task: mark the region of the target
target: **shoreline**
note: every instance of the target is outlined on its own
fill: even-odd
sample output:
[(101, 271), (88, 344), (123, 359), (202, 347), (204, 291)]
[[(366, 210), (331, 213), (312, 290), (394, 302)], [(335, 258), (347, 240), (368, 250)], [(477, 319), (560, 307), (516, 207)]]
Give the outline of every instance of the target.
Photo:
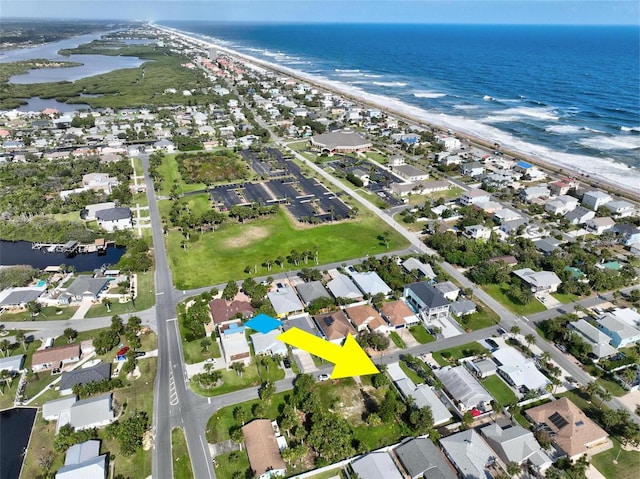
[[(452, 130), (452, 135), (467, 140), (473, 144), (493, 151), (495, 148), (492, 140), (464, 132), (454, 126), (440, 125), (420, 118), (386, 104), (382, 97), (378, 100), (357, 95), (352, 92), (344, 91), (335, 81), (329, 80), (324, 81), (305, 72), (282, 66), (237, 51), (217, 43), (199, 38), (195, 34), (151, 23), (150, 26), (162, 32), (179, 36), (188, 41), (200, 45), (204, 48), (215, 48), (236, 58), (258, 68), (289, 76), (299, 81), (307, 83), (325, 91), (344, 97), (357, 102), (362, 105), (373, 107), (387, 112), (400, 119), (414, 125), (443, 131)], [(582, 170), (574, 165), (560, 163), (554, 164), (554, 158), (542, 158), (529, 152), (525, 152), (511, 147), (500, 144), (500, 150), (509, 156), (529, 162), (555, 174), (570, 177), (585, 185), (606, 190), (616, 195), (636, 202), (640, 201), (640, 186), (621, 184), (599, 175), (593, 172)], [(635, 181), (640, 185), (640, 175), (637, 170), (625, 165), (630, 175), (635, 175)], [(364, 92), (367, 96), (376, 98), (381, 96)], [(626, 177), (631, 184), (634, 180), (634, 176)], [(418, 110), (423, 110), (418, 106), (408, 105)]]

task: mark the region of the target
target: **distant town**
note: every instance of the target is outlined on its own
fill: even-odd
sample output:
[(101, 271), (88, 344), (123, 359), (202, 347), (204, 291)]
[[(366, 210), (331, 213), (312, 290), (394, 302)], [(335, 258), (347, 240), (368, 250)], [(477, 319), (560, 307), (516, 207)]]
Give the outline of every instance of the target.
[[(16, 445), (0, 445), (2, 477), (109, 478), (431, 478), (632, 478), (640, 461), (640, 282), (640, 204), (630, 192), (606, 190), (592, 179), (507, 151), (489, 139), (473, 139), (364, 103), (229, 50), (162, 27), (142, 24), (99, 35), (91, 43), (64, 50), (71, 63), (75, 54), (137, 57), (142, 65), (61, 83), (12, 83), (11, 79), (34, 68), (32, 63), (0, 64), (0, 307), (0, 403), (3, 425), (16, 431)], [(376, 374), (332, 380), (333, 362), (277, 339), (293, 327), (339, 347), (352, 335), (380, 371)], [(279, 320), (277, 328), (262, 333), (252, 320)], [(69, 67), (51, 60), (38, 64), (37, 70)], [(92, 258), (91, 270), (73, 266), (78, 257)], [(52, 259), (46, 267), (33, 267), (33, 257)], [(32, 101), (50, 101), (45, 108), (30, 112)], [(113, 264), (100, 259), (117, 250)], [(63, 32), (41, 41), (60, 41)]]

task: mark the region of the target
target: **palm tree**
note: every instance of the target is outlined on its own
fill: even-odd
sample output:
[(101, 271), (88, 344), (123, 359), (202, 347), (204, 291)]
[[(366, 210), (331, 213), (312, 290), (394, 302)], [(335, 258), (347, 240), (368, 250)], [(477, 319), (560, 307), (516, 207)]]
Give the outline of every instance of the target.
[(521, 330), (519, 326), (515, 325), (511, 327), (510, 331), (513, 336), (514, 337), (520, 334)]
[(0, 341), (0, 351), (2, 351), (4, 357), (5, 356), (6, 357), (8, 350), (11, 344), (7, 339), (4, 339)]
[(27, 349), (26, 344), (26, 338), (25, 334), (21, 331), (15, 335), (15, 337), (16, 341), (20, 343), (23, 346), (25, 353)]
[(102, 304), (106, 306), (107, 312), (110, 312), (110, 308), (112, 303), (110, 299), (106, 297), (104, 299), (103, 297)]
[(531, 333), (528, 334), (524, 336), (525, 341), (529, 347), (536, 342), (536, 335)]

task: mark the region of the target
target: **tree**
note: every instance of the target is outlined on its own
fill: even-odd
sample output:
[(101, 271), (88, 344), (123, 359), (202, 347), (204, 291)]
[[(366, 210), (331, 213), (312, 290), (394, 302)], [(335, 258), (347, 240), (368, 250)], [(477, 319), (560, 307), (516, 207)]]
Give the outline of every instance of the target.
[(212, 343), (211, 341), (212, 340), (207, 337), (206, 337), (201, 340), (200, 345), (202, 349), (203, 353), (205, 351), (208, 351)]
[(242, 428), (238, 427), (234, 427), (231, 431), (231, 432), (230, 436), (233, 441), (237, 443), (241, 443), (243, 441), (244, 437), (242, 430)]
[(260, 399), (266, 402), (270, 402), (275, 392), (275, 383), (271, 381), (267, 381), (263, 383), (258, 392)]
[(414, 435), (421, 435), (425, 434), (433, 428), (433, 417), (431, 409), (429, 406), (424, 406), (424, 407), (417, 409), (412, 410), (409, 416), (409, 422), (412, 427)]
[(391, 237), (391, 233), (389, 230), (385, 230), (382, 234), (382, 240), (387, 250), (388, 249), (389, 249)]
[(514, 337), (520, 334), (521, 330), (519, 326), (515, 325), (511, 327), (510, 331), (513, 336)]
[(291, 430), (295, 427), (300, 425), (300, 421), (295, 410), (293, 406), (289, 404), (285, 404), (283, 411), (283, 415), (280, 423), (280, 427), (286, 432), (288, 437)]
[(519, 475), (521, 472), (521, 465), (514, 461), (512, 461), (507, 464), (507, 473), (512, 477)]
[(381, 292), (380, 292), (378, 293), (377, 293), (371, 297), (371, 304), (376, 308), (379, 310), (382, 306), (384, 302), (385, 298), (385, 294)]
[(236, 421), (240, 422), (243, 427), (248, 418), (248, 413), (246, 409), (240, 406), (236, 406), (233, 411), (233, 416)]
[(536, 335), (534, 334), (530, 333), (526, 335), (525, 334), (524, 339), (525, 341), (529, 347), (536, 342)]
[(78, 336), (78, 332), (75, 330), (71, 328), (66, 328), (63, 333), (63, 334), (67, 340), (68, 343), (70, 343)]
[(4, 340), (0, 340), (0, 351), (2, 351), (3, 356), (7, 357), (6, 356), (11, 345), (11, 343), (6, 339), (2, 339)]
[(244, 363), (240, 362), (236, 362), (232, 363), (231, 368), (236, 372), (239, 377), (243, 377), (242, 376), (245, 370), (245, 366)]
[(117, 335), (120, 335), (123, 331), (123, 324), (122, 320), (118, 315), (114, 315), (112, 318), (110, 327), (111, 331)]
[(474, 419), (472, 413), (468, 411), (463, 414), (462, 419), (462, 423), (465, 429), (469, 428), (469, 427), (473, 422)]
[(16, 341), (22, 345), (23, 346), (25, 353), (27, 349), (26, 342), (26, 337), (24, 333), (25, 332), (19, 331), (15, 336)]
[(102, 304), (106, 306), (107, 312), (110, 312), (111, 305), (112, 303), (110, 299), (106, 297), (102, 299)]
[(225, 287), (222, 294), (222, 298), (228, 300), (233, 300), (237, 294), (239, 289), (235, 281), (231, 280), (230, 280)]

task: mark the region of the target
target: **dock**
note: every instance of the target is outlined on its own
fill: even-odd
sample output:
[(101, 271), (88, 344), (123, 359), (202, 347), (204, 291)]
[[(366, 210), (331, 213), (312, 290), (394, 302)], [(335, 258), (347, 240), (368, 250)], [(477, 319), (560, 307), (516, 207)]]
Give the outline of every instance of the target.
[(36, 242), (32, 243), (32, 250), (37, 250), (49, 253), (64, 253), (68, 254), (104, 252), (110, 246), (115, 246), (115, 241), (106, 241), (102, 238), (94, 240), (96, 242), (89, 244), (81, 244), (77, 241), (69, 241), (66, 243), (44, 243)]

